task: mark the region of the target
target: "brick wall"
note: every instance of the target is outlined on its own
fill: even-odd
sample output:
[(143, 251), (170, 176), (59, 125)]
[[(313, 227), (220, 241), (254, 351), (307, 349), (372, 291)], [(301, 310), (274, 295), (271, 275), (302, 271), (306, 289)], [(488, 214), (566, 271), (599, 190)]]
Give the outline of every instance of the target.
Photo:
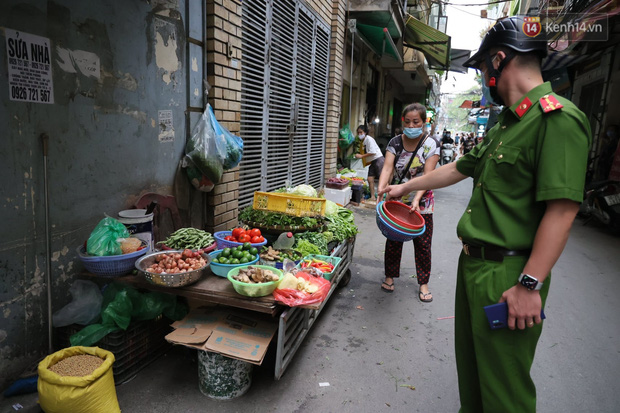
[[(207, 40), (206, 48), (207, 58), (207, 80), (211, 86), (208, 99), (220, 124), (233, 133), (238, 135), (240, 131), (241, 89), (241, 51), (242, 17), (241, 0), (207, 0)], [(207, 196), (206, 229), (212, 232), (227, 230), (237, 225), (238, 221), (239, 173), (238, 167), (224, 173), (221, 180)]]
[(331, 17), (329, 21), (331, 28), (331, 38), (330, 61), (329, 83), (327, 109), (327, 117), (325, 175), (327, 178), (336, 174), (340, 111), (343, 79), (344, 52), (346, 29), (346, 0), (332, 1)]

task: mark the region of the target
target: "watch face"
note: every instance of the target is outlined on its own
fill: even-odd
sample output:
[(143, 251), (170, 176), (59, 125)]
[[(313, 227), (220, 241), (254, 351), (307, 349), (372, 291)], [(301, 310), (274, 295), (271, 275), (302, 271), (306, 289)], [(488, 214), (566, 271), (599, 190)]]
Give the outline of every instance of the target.
[(523, 274), (523, 276), (520, 282), (522, 285), (531, 290), (536, 288), (538, 281), (534, 278), (526, 274)]

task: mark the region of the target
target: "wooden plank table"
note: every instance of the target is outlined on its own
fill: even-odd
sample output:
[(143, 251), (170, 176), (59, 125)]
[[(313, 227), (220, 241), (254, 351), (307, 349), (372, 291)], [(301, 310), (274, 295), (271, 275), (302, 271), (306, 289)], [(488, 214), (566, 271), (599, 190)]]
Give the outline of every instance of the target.
[[(243, 296), (237, 293), (228, 279), (215, 275), (208, 269), (206, 274), (198, 281), (190, 285), (174, 288), (155, 285), (151, 283), (141, 275), (130, 275), (114, 278), (114, 281), (129, 285), (136, 288), (141, 288), (152, 291), (156, 291), (180, 296), (206, 302), (249, 310), (272, 315), (276, 315), (284, 308), (275, 302), (273, 295), (262, 297), (249, 297)], [(90, 276), (97, 277), (91, 274), (85, 273)]]

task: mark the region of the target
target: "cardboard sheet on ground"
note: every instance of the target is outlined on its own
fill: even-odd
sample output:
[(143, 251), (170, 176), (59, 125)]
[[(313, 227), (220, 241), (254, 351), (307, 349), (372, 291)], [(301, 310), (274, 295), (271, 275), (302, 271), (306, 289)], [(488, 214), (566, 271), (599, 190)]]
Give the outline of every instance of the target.
[(266, 320), (256, 316), (238, 311), (227, 311), (210, 308), (198, 308), (192, 310), (185, 318), (172, 324), (174, 331), (165, 337), (167, 341), (193, 348), (215, 352), (233, 358), (259, 365), (263, 360), (270, 342), (277, 328), (277, 319)]

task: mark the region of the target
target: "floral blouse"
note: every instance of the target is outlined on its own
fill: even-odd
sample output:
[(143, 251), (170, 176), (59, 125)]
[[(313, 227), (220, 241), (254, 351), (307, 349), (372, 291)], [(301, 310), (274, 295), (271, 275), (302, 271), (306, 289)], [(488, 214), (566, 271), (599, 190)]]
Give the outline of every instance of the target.
[[(424, 170), (424, 166), (427, 159), (434, 155), (440, 155), (440, 144), (432, 136), (428, 136), (422, 145), (415, 154), (404, 149), (402, 135), (398, 135), (390, 140), (385, 152), (390, 152), (395, 155), (394, 177), (403, 176), (403, 171), (407, 166), (412, 156), (415, 156), (401, 183), (407, 182), (413, 177), (423, 176)], [(428, 190), (423, 196), (419, 203), (420, 211), (423, 214), (429, 214), (434, 212), (434, 199), (433, 190)], [(402, 203), (411, 204), (417, 191), (414, 191), (402, 197)]]

